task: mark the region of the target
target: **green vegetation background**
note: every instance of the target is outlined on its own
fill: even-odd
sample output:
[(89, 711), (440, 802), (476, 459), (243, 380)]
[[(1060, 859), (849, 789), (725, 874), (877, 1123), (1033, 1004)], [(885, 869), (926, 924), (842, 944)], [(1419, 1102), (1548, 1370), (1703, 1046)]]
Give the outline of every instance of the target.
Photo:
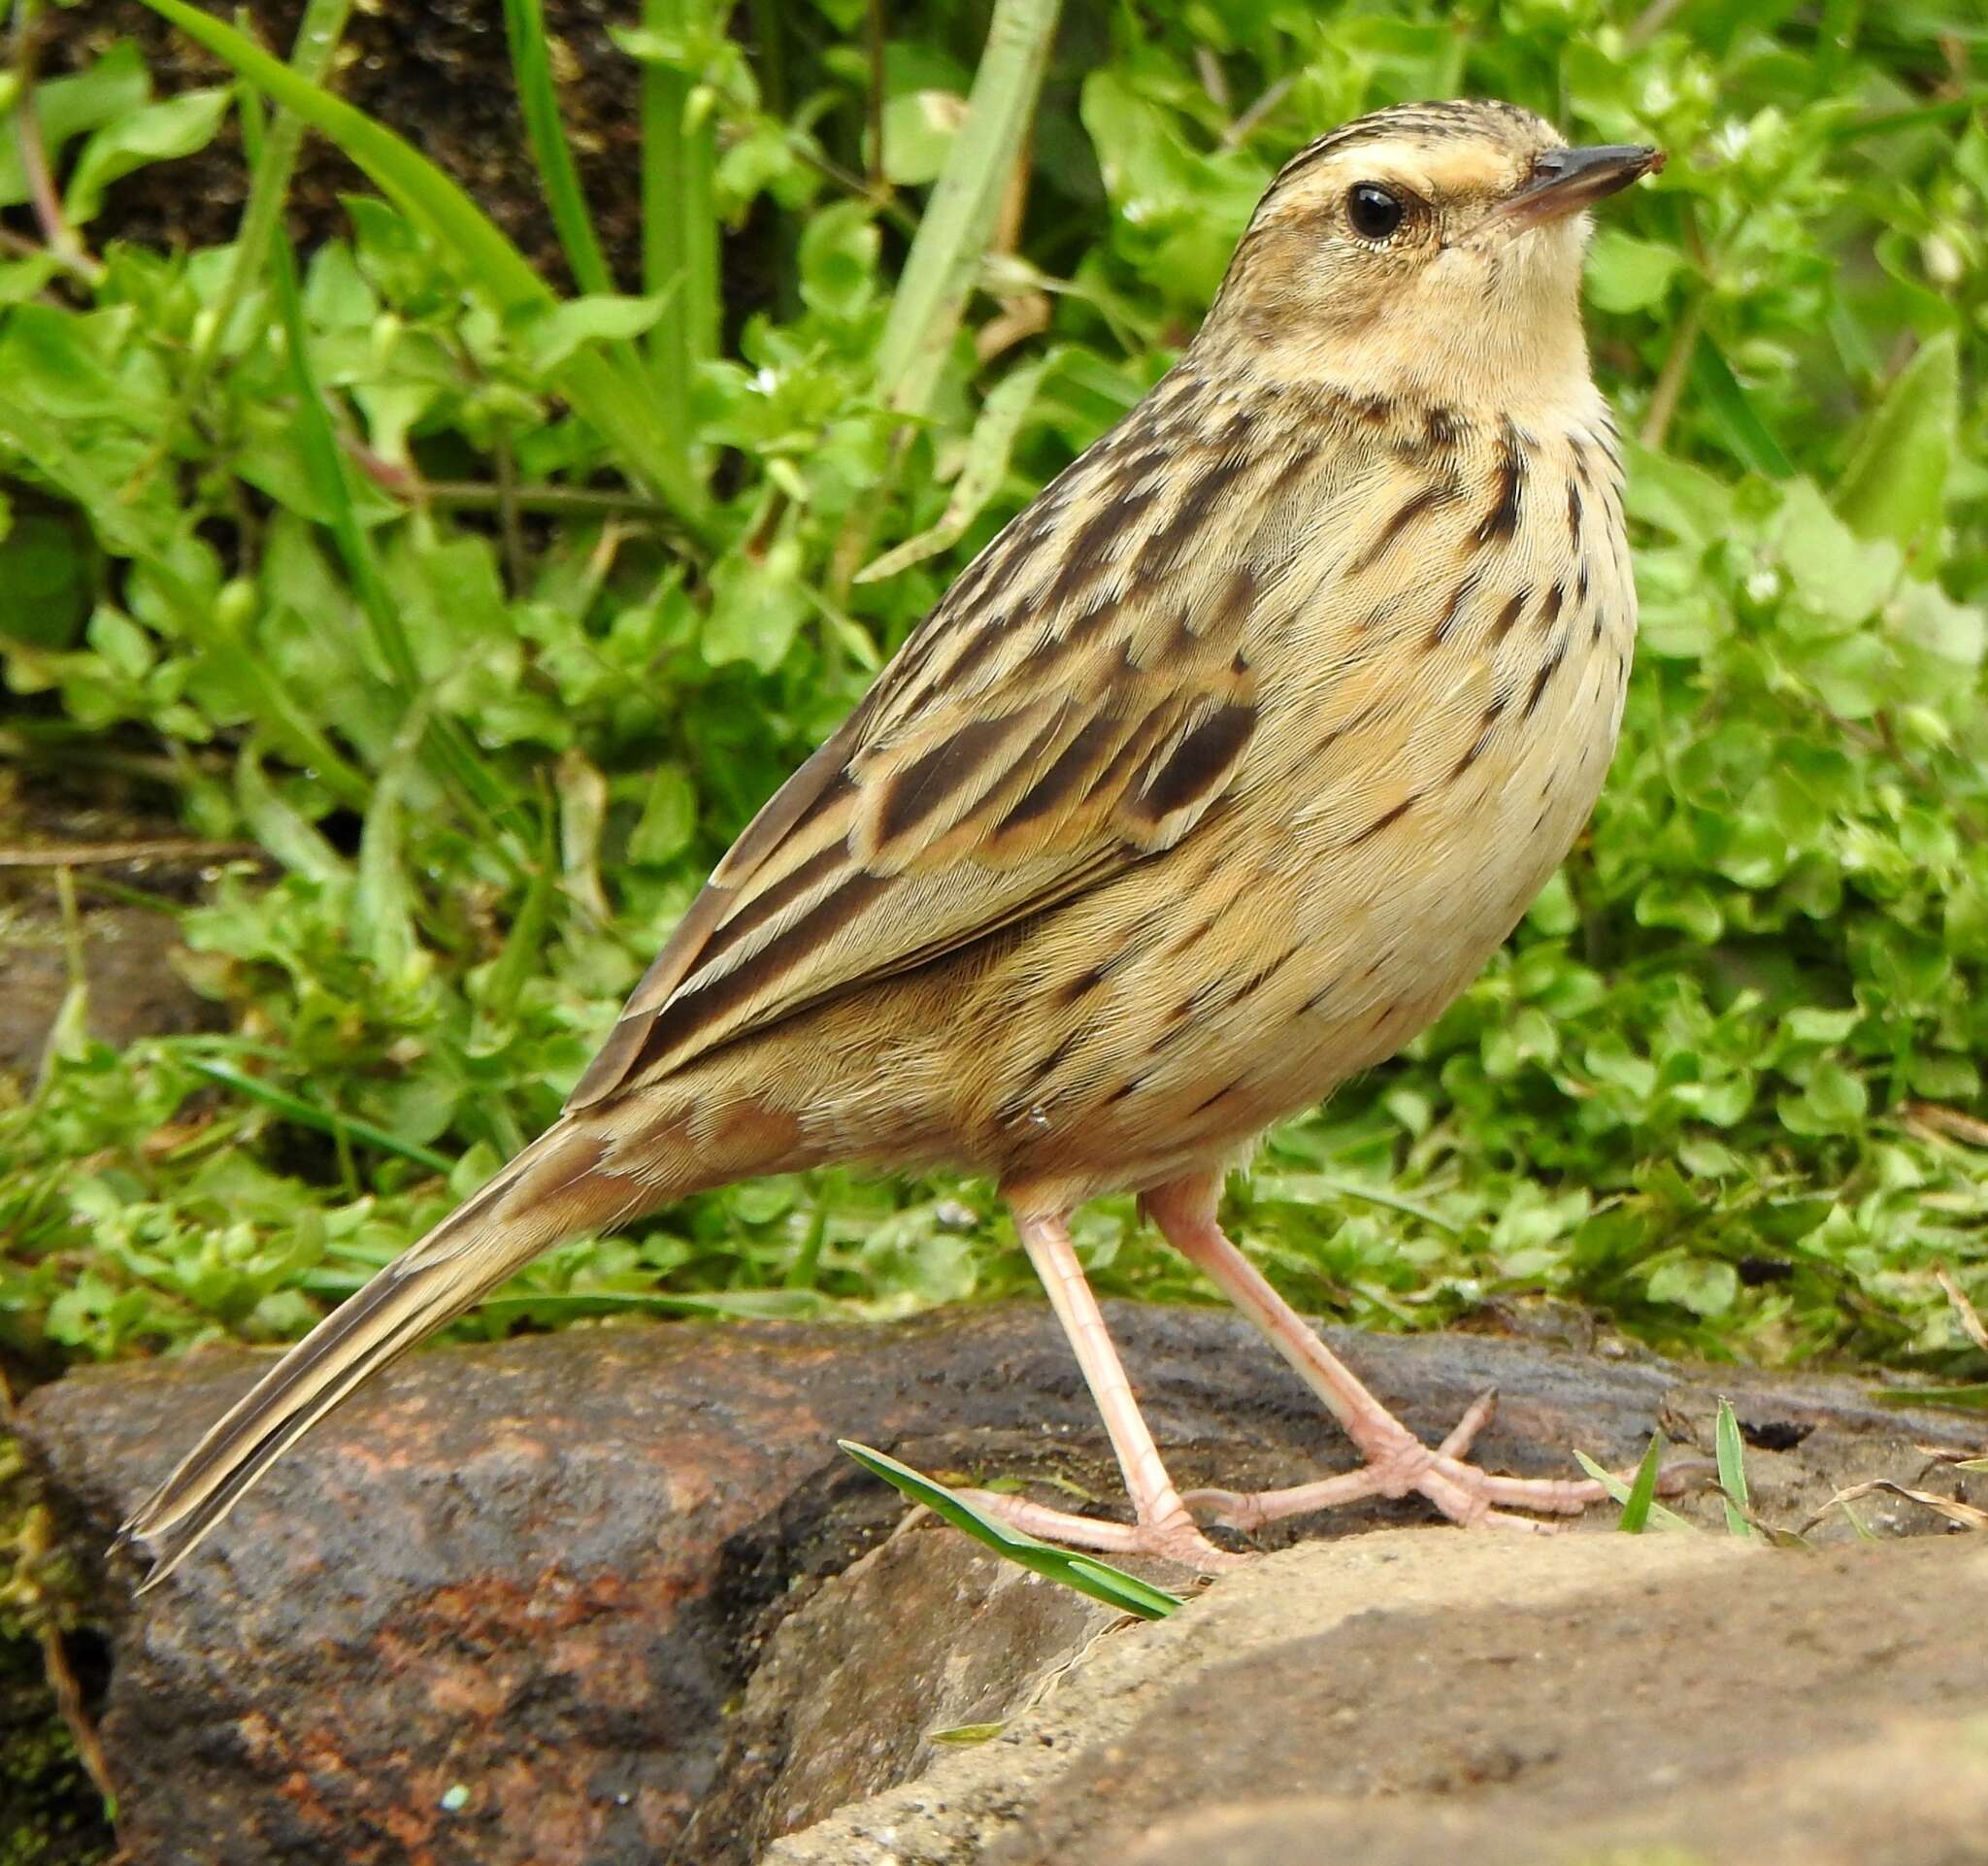
[[(227, 1033), (94, 1045), (73, 998), (38, 1077), (0, 1088), (0, 1340), (28, 1367), (298, 1334), (550, 1118), (637, 974), (753, 806), (833, 726), (960, 566), (1177, 355), (1274, 167), (1323, 127), (1403, 97), (1496, 93), (1546, 112), (1577, 139), (1662, 144), (1671, 168), (1607, 210), (1587, 285), (1598, 368), (1628, 434), (1643, 628), (1623, 744), (1592, 830), (1483, 980), (1409, 1053), (1277, 1133), (1231, 1200), (1237, 1228), (1300, 1303), (1375, 1326), (1424, 1326), (1536, 1291), (1577, 1299), (1660, 1347), (1774, 1360), (1843, 1352), (1979, 1379), (1934, 1269), (1988, 1301), (1981, 1057), (1988, 1037), (1988, 731), (1980, 380), (1988, 283), (1980, 5), (1769, 0), (1474, 0), (1457, 5), (1179, 0), (1056, 11), (1052, 2), (930, 3), (869, 14), (861, 0), (644, 0), (620, 41), (644, 71), (645, 277), (606, 275), (549, 112), (563, 60), (529, 0), (507, 0), (514, 53), (572, 275), (555, 303), (489, 226), (362, 118), (325, 120), (387, 191), (350, 200), (347, 235), (293, 260), (277, 212), (295, 128), (236, 87), (157, 96), (129, 46), (33, 92), (55, 196), (36, 205), (13, 82), (0, 153), (0, 751), (33, 783), (106, 758), (141, 774), (190, 833), (263, 850), (176, 916)], [(626, 1237), (559, 1250), (458, 1329), (472, 1335), (644, 1310), (879, 1315), (1024, 1286), (985, 1185), (868, 1183), (832, 1171), (700, 1197)], [(201, 150), (242, 110), (258, 190), (237, 245), (186, 253), (90, 241), (106, 189), (134, 167)], [(1110, 1201), (1085, 1216), (1080, 1239), (1107, 1290), (1185, 1298), (1194, 1281)], [(298, 65), (335, 73), (340, 5), (315, 0)]]
[[(136, 47), (83, 34), (90, 13), (12, 0), (0, 125), (0, 749), (17, 796), (111, 771), (191, 835), (257, 850), (176, 916), (223, 1034), (93, 1044), (77, 986), (32, 1078), (0, 1082), (0, 1364), (36, 1379), (73, 1362), (297, 1335), (545, 1124), (712, 860), (999, 525), (1138, 398), (1178, 353), (1275, 165), (1325, 126), (1404, 97), (1502, 94), (1554, 117), (1576, 138), (1664, 145), (1667, 174), (1608, 207), (1587, 284), (1598, 367), (1628, 434), (1643, 633), (1621, 750), (1591, 832), (1481, 982), (1413, 1050), (1276, 1133), (1231, 1199), (1234, 1225), (1299, 1303), (1376, 1327), (1427, 1326), (1539, 1294), (1573, 1298), (1661, 1348), (1771, 1361), (1858, 1355), (1988, 1390), (1936, 1272), (1988, 1305), (1988, 623), (1981, 367), (1988, 343), (1988, 10), (1980, 0), (1166, 0), (1057, 10), (1055, 0), (627, 0), (619, 51), (638, 66), (643, 252), (616, 278), (603, 259), (561, 131), (582, 67), (527, 0), (485, 0), (507, 38), (565, 276), (542, 283), (474, 203), (380, 127), (335, 106), (348, 0), (309, 0), (290, 74), (175, 0), (149, 0), (256, 81), (158, 95)], [(559, 1250), (456, 1330), (471, 1335), (645, 1312), (883, 1315), (1026, 1286), (986, 1186), (822, 1173), (697, 1198), (627, 1237)], [(0, 1798), (19, 1810), (0, 1860), (82, 1856), (111, 1844), (37, 1676), (66, 1587), (0, 1433)], [(168, 253), (93, 237), (121, 177), (207, 150), (235, 125), (254, 185), (231, 246)], [(265, 88), (328, 132), (374, 179), (336, 240), (293, 256), (281, 213), (301, 124), (263, 106)], [(1079, 1241), (1108, 1291), (1201, 1295), (1117, 1200), (1085, 1214)], [(83, 868), (63, 883), (74, 915), (135, 890)], [(31, 50), (69, 36), (99, 49), (37, 82)]]

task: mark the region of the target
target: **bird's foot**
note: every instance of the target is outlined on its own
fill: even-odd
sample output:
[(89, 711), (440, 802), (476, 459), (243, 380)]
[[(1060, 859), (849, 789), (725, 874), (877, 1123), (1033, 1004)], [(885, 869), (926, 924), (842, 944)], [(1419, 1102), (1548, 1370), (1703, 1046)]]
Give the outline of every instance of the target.
[[(1489, 1473), (1464, 1456), (1495, 1411), (1495, 1391), (1477, 1398), (1440, 1446), (1427, 1448), (1383, 1409), (1360, 1417), (1358, 1437), (1368, 1461), (1358, 1470), (1291, 1488), (1246, 1493), (1209, 1488), (1186, 1492), (1182, 1502), (1204, 1518), (1247, 1532), (1286, 1516), (1318, 1511), (1372, 1496), (1396, 1498), (1419, 1491), (1450, 1519), (1466, 1527), (1483, 1526), (1551, 1534), (1556, 1526), (1514, 1512), (1575, 1516), (1609, 1494), (1600, 1481), (1516, 1478)], [(1664, 1474), (1659, 1487), (1675, 1490), (1689, 1474), (1679, 1467)]]
[(1169, 1514), (1128, 1525), (1062, 1511), (1009, 1494), (969, 1488), (955, 1493), (977, 1510), (1024, 1534), (1068, 1548), (1113, 1555), (1159, 1557), (1209, 1576), (1243, 1566), (1250, 1557), (1222, 1549), (1208, 1540), (1187, 1511), (1176, 1503)]

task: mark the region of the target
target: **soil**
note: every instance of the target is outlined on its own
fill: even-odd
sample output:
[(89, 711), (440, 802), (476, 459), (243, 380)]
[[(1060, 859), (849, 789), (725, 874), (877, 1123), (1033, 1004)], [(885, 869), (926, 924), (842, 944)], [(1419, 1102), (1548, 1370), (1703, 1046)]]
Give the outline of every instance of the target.
[[(569, 290), (572, 283), (544, 200), (517, 106), (499, 0), (424, 0), (419, 6), (359, 5), (352, 13), (334, 71), (338, 95), (405, 136), (468, 190), (548, 280)], [(544, 7), (563, 119), (605, 254), (622, 290), (639, 290), (641, 260), (640, 66), (613, 43), (609, 28), (638, 24), (640, 0), (547, 0)], [(208, 149), (189, 158), (148, 166), (113, 185), (92, 234), (168, 249), (221, 245), (234, 237), (248, 189), (238, 127), (232, 120)], [(87, 63), (119, 38), (135, 40), (161, 94), (227, 81), (224, 67), (137, 0), (92, 0), (46, 25), (43, 66), (50, 75)], [(291, 231), (304, 248), (348, 229), (340, 195), (373, 191), (357, 170), (321, 138), (307, 138), (287, 200)], [(256, 0), (245, 10), (261, 43), (288, 54), (302, 13), (301, 0)]]

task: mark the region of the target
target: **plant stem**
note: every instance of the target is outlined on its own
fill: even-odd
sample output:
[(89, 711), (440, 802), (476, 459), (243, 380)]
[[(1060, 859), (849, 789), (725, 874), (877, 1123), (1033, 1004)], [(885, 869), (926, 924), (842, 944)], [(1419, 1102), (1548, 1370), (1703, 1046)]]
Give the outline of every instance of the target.
[(30, 203), (48, 250), (66, 267), (93, 280), (101, 276), (101, 268), (88, 259), (65, 217), (49, 162), (41, 126), (35, 91), (39, 48), (37, 0), (14, 0), (14, 71), (17, 87), (14, 111), (17, 146)]
[(1679, 403), (1706, 315), (1703, 295), (1694, 297), (1674, 330), (1673, 340), (1657, 379), (1639, 438), (1642, 445), (1654, 450), (1661, 449)]
[(868, 68), (867, 108), (870, 149), (867, 169), (868, 187), (873, 194), (880, 197), (887, 189), (884, 136), (885, 41), (882, 0), (867, 0), (866, 13)]
[(504, 16), (515, 85), (541, 184), (574, 280), (582, 293), (609, 294), (614, 289), (563, 128), (541, 0), (504, 0)]
[(1057, 22), (1059, 0), (997, 0), (987, 42), (968, 101), (966, 118), (952, 144), (909, 255), (877, 354), (877, 380), (892, 407), (909, 416), (925, 414), (961, 323), (967, 300), (994, 232), (1017, 155), (1028, 131)]
[[(1016, 163), (1020, 160), (1057, 24), (1060, 0), (998, 0), (961, 129), (956, 134), (909, 253), (876, 355), (875, 374), (879, 396), (896, 412), (915, 419), (927, 412), (965, 315), (968, 298), (995, 235)], [(868, 554), (871, 526), (890, 488), (887, 483), (855, 509), (837, 543), (831, 572), (831, 588), (838, 603)]]
[[(644, 291), (665, 297), (665, 309), (648, 335), (648, 349), (663, 418), (688, 477), (702, 483), (691, 436), (691, 390), (699, 366), (716, 354), (718, 323), (717, 283), (717, 229), (713, 191), (715, 150), (713, 99), (691, 71), (653, 59), (645, 65), (642, 89)], [(699, 29), (715, 32), (721, 23), (712, 0), (643, 0), (642, 24), (646, 31), (689, 45)]]

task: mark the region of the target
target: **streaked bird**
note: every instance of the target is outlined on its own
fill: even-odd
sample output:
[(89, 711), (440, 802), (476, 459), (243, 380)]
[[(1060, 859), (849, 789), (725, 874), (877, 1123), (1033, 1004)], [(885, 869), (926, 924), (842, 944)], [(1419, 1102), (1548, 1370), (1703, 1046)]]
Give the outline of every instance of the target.
[[(1540, 117), (1503, 103), (1444, 102), (1391, 108), (1336, 129), (1292, 158), (1258, 206), (1203, 326), (1176, 368), (978, 554), (837, 732), (765, 806), (713, 871), (551, 1128), (279, 1361), (125, 1525), (169, 1574), (297, 1441), (366, 1380), (554, 1244), (740, 1178), (850, 1159), (892, 1170), (950, 1164), (995, 1177), (1094, 1395), (1130, 1490), (1131, 1524), (982, 1496), (1016, 1525), (1070, 1545), (1223, 1566), (1197, 1516), (1244, 1527), (1364, 1495), (1421, 1493), (1455, 1521), (1529, 1526), (1596, 1499), (1595, 1483), (1493, 1476), (1465, 1459), (1490, 1406), (1480, 1401), (1439, 1448), (1421, 1445), (1325, 1347), (1217, 1227), (1218, 1188), (1265, 1127), (1398, 1050), (1465, 988), (1562, 859), (1592, 810), (1616, 740), (1637, 622), (1614, 427), (1591, 377), (1578, 302), (1590, 204), (1663, 166), (1651, 148), (1571, 148)], [(1364, 1460), (1356, 1470), (1273, 1493), (1176, 1490), (1069, 1241), (1072, 1209), (1110, 1190), (1135, 1190), (1167, 1238), (1242, 1310), (1339, 1419)]]

